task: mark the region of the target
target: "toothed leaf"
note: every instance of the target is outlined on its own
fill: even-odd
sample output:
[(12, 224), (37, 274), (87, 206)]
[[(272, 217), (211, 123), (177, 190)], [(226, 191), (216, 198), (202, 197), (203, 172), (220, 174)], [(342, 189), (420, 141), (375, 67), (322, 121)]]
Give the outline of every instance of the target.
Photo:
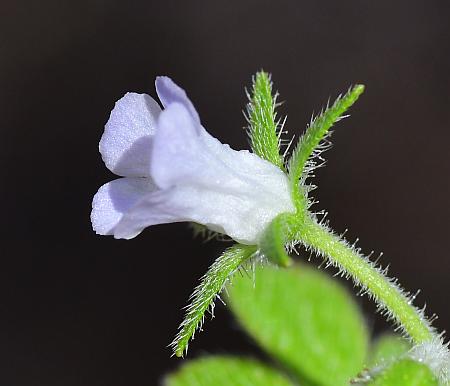
[(256, 247), (238, 244), (236, 244), (225, 251), (211, 266), (206, 274), (202, 277), (201, 282), (195, 289), (190, 298), (191, 301), (187, 308), (186, 314), (184, 319), (180, 326), (180, 330), (171, 345), (176, 356), (182, 356), (187, 350), (189, 340), (193, 338), (195, 331), (202, 325), (205, 313), (208, 309), (213, 310), (215, 298), (219, 295), (227, 281), (239, 267), (243, 263), (251, 257), (256, 251)]
[(272, 163), (281, 168), (285, 167), (284, 166), (283, 158), (280, 154), (279, 145), (278, 127), (276, 114), (275, 110), (276, 106), (276, 96), (272, 92), (272, 82), (269, 74), (263, 71), (259, 71), (254, 77), (252, 91), (249, 104), (247, 106), (247, 118), (249, 122), (249, 127), (248, 132), (250, 139), (253, 152), (262, 158)]
[(299, 202), (301, 199), (298, 192), (298, 183), (299, 179), (307, 177), (308, 171), (315, 167), (314, 158), (321, 153), (320, 144), (327, 134), (332, 125), (339, 120), (349, 107), (353, 105), (364, 90), (364, 85), (356, 85), (350, 89), (346, 94), (336, 100), (332, 106), (328, 107), (311, 122), (306, 131), (299, 140), (297, 145), (293, 152), (288, 165), (289, 175), (293, 188), (294, 197), (296, 197), (297, 203), (304, 207), (306, 203)]
[(244, 358), (220, 356), (212, 356), (191, 361), (167, 377), (164, 382), (164, 386), (241, 386), (245, 385), (258, 386), (293, 386), (293, 384), (284, 376), (270, 367), (258, 361)]
[(305, 379), (318, 386), (347, 386), (350, 379), (362, 369), (367, 352), (368, 340), (367, 330), (360, 312), (345, 289), (335, 281), (318, 271), (304, 265), (287, 269), (279, 269), (272, 267), (261, 267), (256, 269), (255, 282), (245, 277), (236, 277), (229, 289), (231, 307), (238, 320), (256, 341), (264, 349), (296, 374), (300, 380)]
[(429, 368), (425, 365), (409, 359), (405, 359), (394, 363), (386, 369), (372, 381), (367, 383), (368, 386), (439, 386), (438, 382)]
[(378, 338), (374, 343), (371, 352), (370, 358), (369, 365), (375, 365), (384, 363), (388, 363), (398, 358), (405, 353), (411, 348), (411, 344), (405, 339), (399, 336), (390, 334), (386, 334)]

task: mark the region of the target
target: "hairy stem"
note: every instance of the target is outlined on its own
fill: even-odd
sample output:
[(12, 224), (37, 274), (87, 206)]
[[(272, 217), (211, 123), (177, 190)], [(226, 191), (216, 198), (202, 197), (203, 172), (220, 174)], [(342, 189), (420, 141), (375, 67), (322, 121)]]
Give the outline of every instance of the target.
[(353, 247), (312, 218), (308, 217), (296, 230), (301, 237), (299, 237), (304, 245), (314, 250), (317, 254), (326, 256), (330, 262), (352, 277), (355, 283), (368, 292), (375, 300), (380, 308), (407, 333), (416, 345), (430, 340), (433, 336), (433, 331), (422, 312), (412, 305), (412, 299), (397, 285), (395, 281), (385, 276), (384, 272), (359, 253)]

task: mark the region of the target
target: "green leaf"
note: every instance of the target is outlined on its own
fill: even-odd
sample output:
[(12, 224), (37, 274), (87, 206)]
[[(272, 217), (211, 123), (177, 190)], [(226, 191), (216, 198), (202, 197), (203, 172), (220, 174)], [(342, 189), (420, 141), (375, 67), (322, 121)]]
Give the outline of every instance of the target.
[(286, 377), (264, 364), (254, 360), (235, 357), (219, 356), (212, 356), (190, 361), (184, 365), (177, 371), (169, 375), (164, 382), (164, 386), (294, 386)]
[(371, 366), (383, 363), (388, 363), (397, 359), (402, 355), (406, 353), (411, 347), (410, 342), (403, 338), (399, 336), (390, 334), (385, 334), (378, 338), (374, 343), (371, 352), (369, 364)]
[(236, 244), (225, 251), (211, 266), (206, 274), (202, 277), (201, 282), (195, 289), (190, 298), (191, 302), (187, 307), (186, 315), (180, 326), (180, 330), (171, 345), (176, 356), (182, 356), (187, 351), (189, 340), (193, 339), (195, 331), (200, 328), (204, 320), (205, 312), (209, 309), (212, 315), (214, 307), (214, 301), (221, 291), (226, 283), (236, 270), (245, 262), (253, 256), (256, 251), (256, 247), (246, 245)]
[(241, 324), (262, 347), (285, 365), (299, 377), (318, 385), (329, 386), (348, 385), (349, 380), (362, 369), (368, 347), (368, 336), (362, 316), (347, 292), (342, 286), (319, 271), (303, 265), (289, 269), (277, 269), (273, 267), (258, 267), (255, 274), (255, 283), (244, 277), (236, 277), (229, 289), (231, 307)]
[(385, 370), (372, 381), (366, 384), (372, 386), (438, 386), (439, 384), (430, 369), (425, 365), (414, 361), (410, 359), (405, 359), (394, 363)]
[(249, 96), (250, 101), (247, 106), (247, 118), (249, 122), (249, 127), (248, 132), (250, 139), (253, 152), (264, 159), (283, 169), (284, 167), (284, 162), (279, 149), (279, 139), (278, 124), (275, 109), (277, 105), (276, 100), (277, 95), (272, 93), (272, 82), (269, 74), (263, 71), (259, 71), (253, 79), (253, 84), (251, 96)]
[(353, 105), (364, 90), (364, 85), (355, 85), (344, 95), (336, 100), (331, 107), (327, 107), (323, 112), (313, 119), (302, 136), (293, 152), (288, 164), (289, 174), (292, 186), (292, 190), (297, 206), (305, 210), (306, 203), (303, 196), (298, 193), (298, 182), (301, 178), (305, 179), (314, 168), (317, 167), (315, 159), (319, 158), (320, 162), (324, 161), (319, 155), (329, 147), (326, 143), (321, 143), (327, 135), (332, 125), (342, 118), (342, 115)]

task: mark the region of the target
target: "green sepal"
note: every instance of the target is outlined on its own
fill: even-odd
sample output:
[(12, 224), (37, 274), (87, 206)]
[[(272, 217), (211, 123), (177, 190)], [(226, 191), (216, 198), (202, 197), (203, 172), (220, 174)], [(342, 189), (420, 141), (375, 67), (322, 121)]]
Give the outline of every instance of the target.
[(217, 232), (211, 230), (207, 227), (205, 225), (193, 222), (192, 222), (188, 224), (189, 227), (192, 231), (194, 238), (200, 237), (205, 243), (214, 239), (226, 239), (227, 236)]
[(345, 94), (337, 98), (333, 105), (328, 107), (320, 114), (311, 121), (305, 132), (300, 138), (296, 146), (288, 163), (289, 177), (291, 182), (293, 197), (297, 208), (302, 210), (306, 209), (307, 202), (305, 200), (304, 194), (301, 194), (298, 189), (299, 179), (305, 180), (309, 172), (316, 167), (314, 160), (326, 147), (320, 148), (321, 142), (327, 135), (332, 125), (342, 118), (343, 114), (353, 105), (364, 90), (364, 85), (355, 85)]
[(297, 220), (293, 214), (287, 213), (282, 213), (273, 219), (271, 223), (267, 227), (261, 239), (259, 247), (262, 254), (272, 262), (282, 267), (286, 267), (292, 264), (292, 260), (287, 253), (285, 246), (288, 241), (291, 230)]
[(205, 312), (209, 309), (212, 313), (214, 306), (214, 302), (226, 283), (237, 269), (254, 255), (256, 251), (256, 247), (246, 245), (236, 244), (223, 252), (223, 253), (211, 266), (205, 275), (201, 278), (201, 282), (195, 289), (190, 298), (190, 303), (186, 308), (186, 314), (178, 333), (170, 346), (171, 346), (176, 356), (181, 357), (187, 350), (189, 341), (194, 337), (196, 330), (200, 328), (204, 320)]
[(272, 163), (282, 169), (284, 169), (284, 162), (283, 158), (280, 154), (280, 142), (276, 112), (276, 94), (274, 95), (272, 91), (272, 84), (270, 75), (263, 71), (256, 73), (253, 79), (252, 93), (249, 97), (250, 101), (247, 106), (247, 119), (249, 123), (248, 133), (253, 152), (262, 158)]

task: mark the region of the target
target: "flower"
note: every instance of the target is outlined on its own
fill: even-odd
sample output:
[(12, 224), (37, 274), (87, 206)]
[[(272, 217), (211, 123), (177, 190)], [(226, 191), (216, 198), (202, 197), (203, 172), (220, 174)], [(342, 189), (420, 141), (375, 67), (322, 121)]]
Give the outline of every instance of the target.
[(98, 234), (127, 239), (135, 237), (146, 227), (157, 224), (188, 221), (202, 224), (214, 231), (225, 234), (243, 244), (257, 244), (262, 233), (274, 217), (281, 213), (294, 211), (294, 206), (290, 196), (288, 179), (285, 173), (276, 166), (245, 150), (236, 151), (211, 136), (202, 125), (196, 110), (184, 91), (168, 77), (157, 77), (156, 89), (164, 110), (147, 94), (128, 93), (117, 101), (112, 111), (98, 148), (106, 165), (114, 173), (123, 177), (107, 183), (100, 188), (93, 198), (91, 218), (93, 228)]

